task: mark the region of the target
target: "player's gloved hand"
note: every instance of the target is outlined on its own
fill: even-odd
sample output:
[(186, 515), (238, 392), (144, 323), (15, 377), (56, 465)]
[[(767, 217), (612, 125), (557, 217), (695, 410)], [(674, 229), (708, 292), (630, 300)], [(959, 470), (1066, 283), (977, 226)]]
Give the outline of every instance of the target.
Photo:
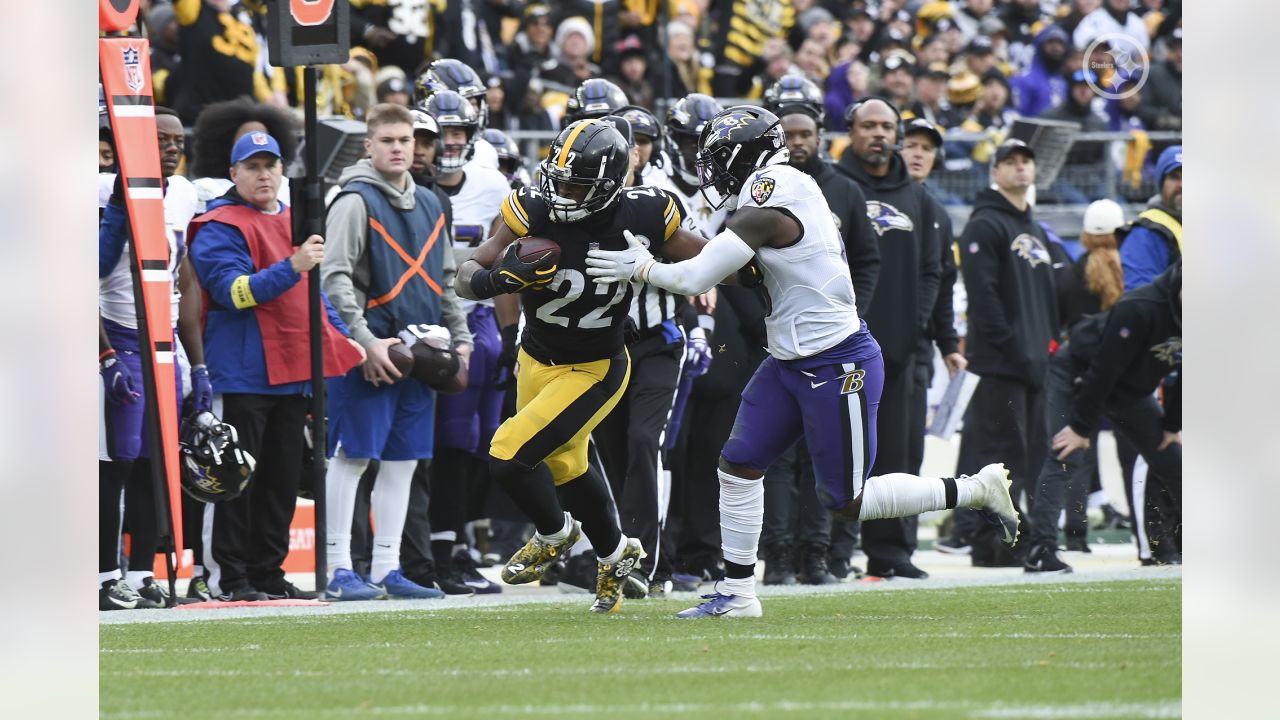
[(511, 243), (497, 265), (488, 271), (478, 271), (471, 276), (472, 290), (478, 299), (486, 299), (500, 294), (521, 292), (527, 289), (544, 287), (552, 281), (558, 269), (556, 262), (549, 254), (533, 262), (525, 262), (518, 255), (518, 243)]
[(502, 348), (496, 360), (493, 377), (493, 381), (498, 389), (506, 390), (515, 384), (515, 367), (517, 359), (518, 325), (512, 324), (501, 329)]
[(595, 249), (589, 251), (586, 259), (587, 275), (593, 277), (596, 284), (608, 284), (618, 282), (644, 281), (647, 276), (648, 267), (655, 261), (651, 253), (630, 230), (624, 230), (623, 234), (628, 244), (628, 249), (619, 251), (610, 251)]
[(704, 329), (699, 327), (691, 330), (688, 336), (683, 363), (683, 374), (692, 379), (699, 377), (707, 372), (713, 356)]
[(100, 362), (100, 373), (103, 378), (106, 395), (109, 402), (116, 404), (132, 405), (140, 398), (140, 394), (135, 388), (134, 380), (128, 367), (112, 352)]
[(212, 411), (213, 392), (207, 367), (203, 365), (196, 365), (191, 368), (190, 374), (192, 385), (191, 399), (193, 407), (196, 413), (208, 412)]

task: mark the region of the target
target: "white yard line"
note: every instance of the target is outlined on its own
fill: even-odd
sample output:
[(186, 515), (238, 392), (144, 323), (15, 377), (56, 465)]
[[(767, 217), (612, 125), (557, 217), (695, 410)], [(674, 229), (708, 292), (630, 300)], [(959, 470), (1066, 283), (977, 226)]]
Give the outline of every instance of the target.
[[(1063, 718), (1086, 719), (1129, 718), (1179, 718), (1183, 714), (1179, 701), (1132, 702), (1120, 703), (1097, 702), (1055, 705), (1048, 704), (1028, 705), (955, 701), (889, 701), (855, 700), (821, 702), (780, 700), (769, 702), (725, 703), (637, 703), (624, 706), (588, 703), (567, 705), (537, 704), (461, 705), (435, 705), (425, 704), (361, 707), (357, 714), (364, 716), (452, 716), (462, 714), (496, 717), (541, 716), (617, 715), (620, 711), (630, 715), (665, 715), (721, 713), (733, 718), (749, 714), (772, 716), (785, 713), (810, 714), (821, 712), (945, 712), (953, 717), (982, 718)], [(102, 720), (131, 720), (164, 716), (160, 711), (127, 711), (119, 713), (104, 713), (99, 716)], [(224, 712), (233, 717), (267, 717), (280, 711), (255, 708), (225, 708)], [(310, 717), (348, 716), (354, 713), (351, 708), (308, 709)]]
[[(919, 590), (952, 595), (971, 587), (996, 587), (999, 593), (1036, 594), (1063, 592), (1069, 584), (1072, 592), (1112, 592), (1107, 586), (1080, 587), (1102, 581), (1121, 580), (1182, 581), (1182, 567), (1138, 567), (1131, 546), (1095, 545), (1092, 554), (1068, 553), (1064, 557), (1077, 568), (1074, 574), (1043, 577), (1028, 574), (1017, 568), (970, 568), (968, 558), (929, 551), (916, 552), (915, 562), (932, 574), (926, 581), (898, 580), (871, 583), (854, 581), (828, 586), (757, 587), (767, 606), (769, 598), (792, 595), (844, 594)], [(324, 606), (234, 607), (203, 610), (159, 610), (99, 612), (100, 625), (158, 622), (244, 621), (267, 622), (276, 617), (298, 624), (312, 622), (337, 623), (354, 614), (414, 611), (439, 612), (462, 609), (498, 614), (512, 607), (533, 604), (560, 604), (581, 605), (585, 609), (592, 597), (585, 594), (565, 594), (554, 588), (531, 586), (504, 587), (503, 594), (429, 600), (405, 600), (332, 603)], [(672, 594), (673, 599), (687, 599), (691, 605), (699, 600), (696, 593)], [(612, 621), (627, 620), (625, 605), (621, 614), (608, 619)], [(711, 584), (705, 584), (700, 592), (711, 593)], [(913, 619), (939, 619), (921, 615)], [(496, 569), (485, 570), (496, 578)]]

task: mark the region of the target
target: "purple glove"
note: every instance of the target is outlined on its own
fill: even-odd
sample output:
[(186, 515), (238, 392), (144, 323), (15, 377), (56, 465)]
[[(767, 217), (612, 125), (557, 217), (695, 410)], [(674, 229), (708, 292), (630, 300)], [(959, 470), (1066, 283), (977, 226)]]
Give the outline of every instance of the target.
[(691, 379), (696, 378), (706, 373), (712, 360), (712, 355), (705, 331), (701, 328), (694, 328), (689, 334), (683, 364), (683, 373)]
[(190, 374), (192, 385), (191, 399), (193, 407), (196, 413), (208, 412), (212, 411), (213, 391), (206, 365), (196, 365), (191, 368)]
[(113, 353), (100, 363), (100, 372), (102, 376), (108, 401), (114, 404), (132, 405), (139, 399), (140, 393), (135, 390), (133, 377), (128, 367)]

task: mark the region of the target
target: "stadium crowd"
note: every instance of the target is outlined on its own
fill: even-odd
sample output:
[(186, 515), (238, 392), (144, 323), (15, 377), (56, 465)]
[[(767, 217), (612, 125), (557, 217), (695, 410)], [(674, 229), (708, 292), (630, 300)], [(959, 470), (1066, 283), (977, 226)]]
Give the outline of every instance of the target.
[[(974, 567), (1023, 567), (1029, 572), (1070, 572), (1058, 548), (1088, 552), (1088, 508), (1101, 508), (1110, 526), (1131, 529), (1142, 563), (1181, 563), (1181, 144), (1165, 138), (1181, 129), (1181, 3), (1177, 0), (563, 0), (351, 0), (352, 57), (317, 73), (320, 116), (365, 122), (363, 154), (330, 189), (323, 235), (293, 246), (286, 168), (298, 156), (303, 74), (268, 64), (265, 3), (251, 0), (151, 0), (136, 32), (149, 38), (179, 344), (185, 473), (184, 530), (197, 567), (183, 600), (428, 598), (503, 591), (478, 569), (504, 563), (533, 532), (488, 460), (499, 427), (517, 407), (521, 317), (505, 299), (467, 299), (454, 292), (455, 275), (487, 236), (531, 222), (509, 192), (545, 183), (539, 164), (562, 128), (592, 117), (613, 123), (631, 147), (627, 186), (654, 186), (679, 201), (655, 216), (709, 239), (722, 230), (728, 213), (705, 198), (695, 165), (702, 128), (722, 109), (739, 102), (763, 106), (781, 118), (791, 165), (814, 177), (838, 222), (861, 315), (885, 353), (874, 475), (920, 472), (927, 419), (951, 379), (967, 372), (979, 377), (962, 426), (957, 476), (999, 461), (1009, 467), (1024, 537), (1009, 548), (982, 514), (960, 506), (943, 525), (936, 550), (970, 555)], [(590, 436), (590, 462), (612, 492), (603, 498), (630, 546), (611, 559), (635, 557), (620, 590), (633, 598), (694, 589), (724, 576), (716, 467), (749, 378), (765, 358), (767, 299), (754, 288), (728, 285), (688, 299), (644, 285), (629, 307), (630, 382)], [(171, 602), (151, 573), (159, 540), (141, 403), (142, 375), (117, 148), (100, 102), (100, 338), (103, 416), (100, 449), (100, 610), (150, 608)], [(829, 584), (863, 576), (919, 579), (915, 518), (851, 521), (827, 513), (803, 440), (767, 472), (761, 551), (765, 584)], [(295, 503), (325, 486), (328, 588), (300, 590), (283, 573)], [(319, 269), (324, 295), (329, 448), (312, 448), (308, 432), (306, 273)], [(1105, 78), (1088, 53), (1118, 34), (1149, 54), (1149, 68), (1140, 89), (1115, 100), (1098, 95)], [(1057, 121), (1097, 135), (1074, 142), (1054, 183), (1037, 187), (1037, 144), (1016, 138), (1019, 118)], [(583, 537), (539, 581), (600, 595), (604, 560)], [(1108, 425), (1116, 433), (1130, 516), (1115, 513), (1098, 481), (1097, 432)], [(1035, 212), (1057, 203), (1071, 207), (1079, 237), (1056, 231)], [(447, 368), (439, 377), (401, 377), (428, 361)], [(326, 477), (309, 476), (314, 452), (330, 457)]]

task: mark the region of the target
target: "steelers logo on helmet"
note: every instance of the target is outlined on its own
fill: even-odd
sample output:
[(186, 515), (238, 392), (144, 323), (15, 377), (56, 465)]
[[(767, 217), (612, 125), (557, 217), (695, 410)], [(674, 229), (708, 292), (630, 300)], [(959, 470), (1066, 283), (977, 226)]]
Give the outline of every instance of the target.
[(700, 136), (707, 123), (725, 108), (708, 95), (694, 93), (678, 100), (668, 111), (666, 119), (666, 130), (669, 141), (667, 149), (668, 155), (672, 157), (678, 175), (687, 185), (698, 186), (699, 180), (696, 164)]
[(613, 82), (600, 78), (591, 78), (581, 83), (567, 102), (565, 117), (567, 122), (571, 123), (578, 120), (601, 118), (612, 114), (629, 104), (625, 92)]
[(447, 57), (433, 62), (415, 81), (414, 94), (415, 102), (421, 107), (436, 92), (447, 90), (456, 92), (468, 101), (476, 111), (478, 126), (482, 131), (487, 125), (488, 109), (486, 99), (487, 91), (486, 86), (474, 69), (458, 60)]
[(451, 173), (461, 169), (472, 156), (476, 139), (479, 134), (479, 124), (474, 107), (458, 93), (450, 90), (442, 90), (430, 95), (422, 109), (434, 119), (439, 128), (436, 157), (434, 163), (438, 170), (445, 173)]
[(547, 158), (540, 166), (540, 194), (555, 222), (577, 222), (613, 204), (619, 197), (629, 170), (629, 150), (625, 140), (611, 123), (589, 119), (576, 122), (562, 130), (550, 147)]
[(764, 95), (764, 107), (779, 116), (793, 112), (802, 112), (811, 116), (821, 124), (825, 117), (825, 100), (822, 92), (816, 84), (801, 75), (786, 75), (767, 89)]
[[(745, 105), (738, 105), (724, 110), (707, 123), (702, 132), (696, 161), (700, 187), (707, 202), (717, 208), (725, 206), (736, 208), (737, 197), (750, 174), (759, 168), (786, 161), (789, 155), (785, 146), (785, 138), (776, 115), (760, 107)], [(761, 203), (773, 192), (771, 187), (766, 194), (761, 187), (763, 199), (756, 201)], [(707, 193), (711, 189), (720, 196), (715, 200)]]

